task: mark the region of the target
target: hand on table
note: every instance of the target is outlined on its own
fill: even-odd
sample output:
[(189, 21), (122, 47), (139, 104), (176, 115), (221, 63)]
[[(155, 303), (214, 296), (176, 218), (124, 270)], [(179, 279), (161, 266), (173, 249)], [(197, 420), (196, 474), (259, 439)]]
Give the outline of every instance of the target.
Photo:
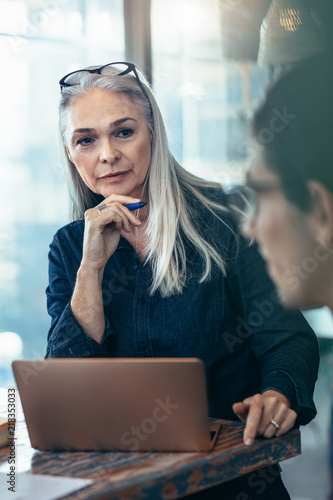
[[(292, 428), (295, 423), (297, 416), (296, 412), (290, 408), (290, 404), (287, 398), (279, 392), (270, 389), (262, 394), (257, 394), (233, 405), (233, 410), (242, 422), (246, 423), (243, 440), (245, 444), (252, 445), (256, 436), (262, 436), (269, 438), (282, 435)], [(278, 429), (271, 421), (273, 420), (278, 425)]]

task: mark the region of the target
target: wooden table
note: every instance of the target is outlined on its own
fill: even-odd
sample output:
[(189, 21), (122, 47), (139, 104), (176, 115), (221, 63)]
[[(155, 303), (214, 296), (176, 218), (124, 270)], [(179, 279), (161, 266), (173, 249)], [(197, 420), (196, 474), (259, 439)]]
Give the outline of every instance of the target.
[[(93, 479), (93, 484), (66, 497), (67, 500), (104, 499), (119, 499), (123, 500), (146, 499), (174, 499), (210, 487), (294, 456), (301, 453), (300, 434), (299, 430), (293, 430), (281, 437), (272, 439), (258, 438), (251, 447), (244, 446), (242, 439), (244, 427), (242, 423), (221, 420), (223, 425), (213, 451), (209, 452), (164, 453), (112, 452), (41, 452), (31, 448), (23, 414), (19, 402), (18, 392), (16, 392), (17, 407), (16, 444), (16, 452), (18, 468), (17, 472), (28, 471), (32, 473)], [(0, 448), (0, 471), (8, 473), (8, 447)], [(0, 389), (0, 416), (7, 416), (7, 389)]]

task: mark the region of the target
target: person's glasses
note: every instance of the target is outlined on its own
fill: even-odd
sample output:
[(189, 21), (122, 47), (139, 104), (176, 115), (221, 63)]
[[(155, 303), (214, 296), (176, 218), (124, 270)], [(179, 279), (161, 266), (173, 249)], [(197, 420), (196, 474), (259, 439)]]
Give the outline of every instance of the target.
[(266, 181), (256, 181), (248, 180), (243, 187), (244, 205), (245, 210), (244, 211), (244, 222), (253, 222), (257, 218), (259, 211), (259, 202), (258, 195), (262, 193), (267, 193), (271, 191), (275, 191), (281, 188), (281, 186), (278, 180)]
[(109, 67), (112, 67), (118, 70), (120, 72), (116, 76), (122, 76), (128, 74), (132, 72), (143, 94), (146, 98), (150, 106), (151, 114), (153, 114), (152, 111), (150, 100), (144, 86), (140, 80), (138, 73), (134, 64), (127, 62), (113, 62), (105, 65), (94, 67), (85, 68), (83, 69), (74, 71), (64, 76), (59, 82), (61, 92), (64, 88), (79, 85), (81, 77), (87, 73), (94, 74), (102, 74), (105, 69)]
[(258, 196), (259, 194), (277, 190), (281, 187), (278, 180), (266, 181), (253, 181), (248, 179), (245, 183), (233, 190), (238, 194), (236, 194), (237, 204), (232, 206), (236, 217), (241, 226), (246, 225), (256, 220), (259, 212), (259, 201)]

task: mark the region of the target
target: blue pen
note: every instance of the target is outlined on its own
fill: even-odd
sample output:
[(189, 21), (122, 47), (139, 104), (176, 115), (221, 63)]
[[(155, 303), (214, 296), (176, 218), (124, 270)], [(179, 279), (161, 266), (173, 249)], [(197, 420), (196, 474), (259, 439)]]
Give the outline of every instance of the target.
[(139, 209), (145, 206), (147, 204), (144, 202), (137, 202), (139, 203), (134, 203), (125, 205), (125, 207), (132, 211), (133, 210)]

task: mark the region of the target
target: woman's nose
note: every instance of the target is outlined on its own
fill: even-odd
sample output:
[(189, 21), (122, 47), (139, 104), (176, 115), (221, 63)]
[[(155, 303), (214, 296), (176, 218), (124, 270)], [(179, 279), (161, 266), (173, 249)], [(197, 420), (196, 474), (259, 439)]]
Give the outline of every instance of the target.
[(114, 146), (110, 140), (106, 140), (102, 142), (100, 152), (100, 162), (103, 163), (108, 163), (111, 165), (115, 162), (120, 159), (120, 153), (118, 149), (114, 147)]

